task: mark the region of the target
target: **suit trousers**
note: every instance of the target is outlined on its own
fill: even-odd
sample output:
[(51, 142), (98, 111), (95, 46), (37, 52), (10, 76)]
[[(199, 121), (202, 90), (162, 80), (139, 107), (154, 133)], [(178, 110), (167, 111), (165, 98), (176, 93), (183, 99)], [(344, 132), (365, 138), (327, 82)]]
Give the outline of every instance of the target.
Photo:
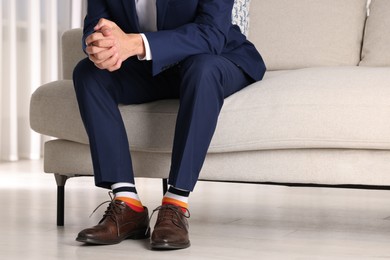
[[(128, 138), (118, 106), (120, 104), (138, 104), (165, 99), (179, 99), (179, 107), (175, 130), (169, 179), (169, 184), (181, 189), (192, 191), (197, 181), (216, 127), (218, 117), (225, 98), (254, 82), (240, 68), (227, 59), (221, 56), (208, 54), (201, 54), (191, 56), (153, 77), (152, 72), (152, 61), (140, 61), (135, 58), (131, 58), (122, 63), (122, 67), (118, 70), (113, 72), (99, 69), (88, 59), (81, 60), (73, 72), (73, 80), (81, 117), (89, 138), (96, 187), (110, 188), (112, 184), (119, 182), (127, 182), (134, 183), (134, 178)], [(159, 129), (154, 129), (157, 136)]]

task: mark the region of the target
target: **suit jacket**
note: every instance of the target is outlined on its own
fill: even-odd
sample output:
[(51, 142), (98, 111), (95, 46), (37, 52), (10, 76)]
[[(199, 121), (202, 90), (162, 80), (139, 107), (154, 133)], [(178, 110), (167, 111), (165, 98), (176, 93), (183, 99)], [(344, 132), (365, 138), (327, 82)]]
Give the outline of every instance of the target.
[[(172, 66), (189, 56), (199, 54), (211, 54), (220, 55), (229, 59), (256, 81), (262, 79), (265, 71), (265, 65), (261, 56), (255, 48), (240, 31), (239, 27), (231, 24), (231, 17), (234, 0), (157, 0), (157, 32), (144, 32), (149, 42), (153, 59), (153, 76)], [(116, 23), (125, 33), (136, 33), (140, 32), (134, 0), (89, 0), (87, 14), (84, 23), (83, 47), (85, 48), (85, 38), (93, 32), (93, 28), (101, 18), (106, 18)]]

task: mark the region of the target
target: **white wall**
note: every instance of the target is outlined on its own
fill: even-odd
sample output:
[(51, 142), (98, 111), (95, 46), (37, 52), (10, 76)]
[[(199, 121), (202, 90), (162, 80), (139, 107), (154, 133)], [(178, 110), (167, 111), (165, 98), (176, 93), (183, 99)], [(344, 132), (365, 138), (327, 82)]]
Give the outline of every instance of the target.
[(0, 160), (17, 160), (21, 158), (28, 158), (33, 159), (40, 158), (41, 154), (42, 137), (29, 129), (29, 103), (30, 97), (34, 90), (42, 84), (58, 79), (60, 70), (59, 65), (59, 42), (61, 34), (67, 29), (82, 26), (82, 13), (85, 8), (85, 0), (1, 0), (0, 13), (0, 103)]

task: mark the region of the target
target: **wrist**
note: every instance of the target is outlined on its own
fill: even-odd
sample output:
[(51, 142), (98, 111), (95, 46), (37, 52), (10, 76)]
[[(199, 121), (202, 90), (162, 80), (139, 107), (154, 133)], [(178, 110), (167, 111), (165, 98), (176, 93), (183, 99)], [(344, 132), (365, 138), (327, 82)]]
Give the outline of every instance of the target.
[(125, 46), (126, 46), (124, 54), (125, 58), (126, 59), (132, 56), (136, 56), (141, 57), (145, 56), (145, 51), (144, 42), (142, 37), (141, 34), (137, 34), (129, 33), (131, 34), (126, 34), (126, 38), (125, 42), (126, 42)]
[(142, 34), (136, 34), (137, 38), (137, 44), (138, 42), (137, 47), (138, 45), (137, 52), (137, 56), (140, 57), (145, 57), (146, 55), (146, 53), (144, 41), (142, 36), (140, 35)]

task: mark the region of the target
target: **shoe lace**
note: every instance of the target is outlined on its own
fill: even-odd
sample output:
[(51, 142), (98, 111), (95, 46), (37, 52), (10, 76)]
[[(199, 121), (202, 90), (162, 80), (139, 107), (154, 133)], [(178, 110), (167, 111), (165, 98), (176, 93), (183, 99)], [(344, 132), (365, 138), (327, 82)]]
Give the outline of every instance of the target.
[[(155, 213), (161, 210), (166, 209), (171, 210), (168, 212), (173, 212), (173, 214), (169, 214), (169, 219), (173, 219), (174, 213), (180, 221), (184, 226), (185, 224), (180, 216), (182, 216), (185, 218), (189, 219), (190, 217), (190, 211), (186, 208), (169, 204), (165, 204), (167, 205), (162, 205), (153, 210), (153, 211), (149, 219), (149, 223), (150, 223), (152, 218)], [(161, 220), (167, 217), (168, 214), (165, 214), (161, 216)], [(150, 225), (148, 225), (148, 230), (147, 228), (145, 235), (150, 229)], [(160, 220), (160, 215), (159, 218)]]
[(116, 203), (115, 198), (112, 191), (109, 191), (108, 194), (110, 198), (110, 200), (105, 201), (99, 204), (93, 211), (90, 215), (89, 217), (93, 217), (91, 216), (103, 205), (107, 203), (109, 203), (109, 205), (106, 210), (104, 214), (102, 219), (99, 221), (99, 225), (106, 217), (109, 217), (115, 222), (117, 230), (117, 233), (118, 237), (120, 236), (119, 223), (117, 219), (117, 214), (121, 212), (123, 210), (124, 206), (119, 203)]

